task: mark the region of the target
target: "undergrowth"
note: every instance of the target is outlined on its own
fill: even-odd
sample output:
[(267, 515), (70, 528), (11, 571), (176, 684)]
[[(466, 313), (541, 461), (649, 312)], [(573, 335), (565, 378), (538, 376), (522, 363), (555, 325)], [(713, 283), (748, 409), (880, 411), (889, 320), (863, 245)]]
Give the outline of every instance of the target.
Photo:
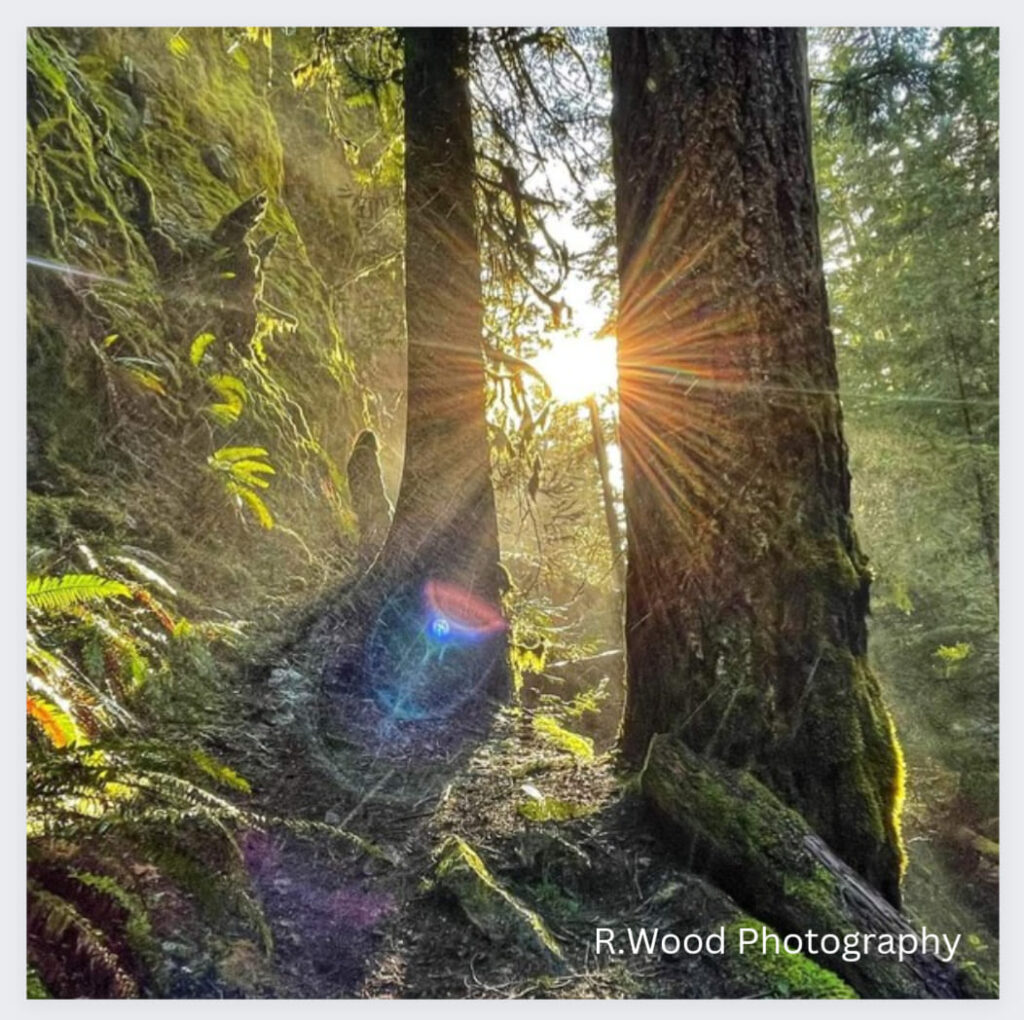
[[(286, 176), (315, 146), (300, 135), (316, 118), (284, 74), (285, 96), (269, 88), (276, 61), (290, 67), (309, 40), (286, 39), (283, 52), (271, 51), (269, 30), (38, 29), (28, 34), (28, 483), (27, 687), (28, 995), (122, 997), (169, 992), (157, 932), (243, 930), (269, 954), (271, 934), (250, 888), (242, 848), (247, 832), (284, 824), (301, 836), (310, 823), (263, 817), (246, 806), (250, 783), (217, 756), (217, 733), (239, 710), (226, 667), (342, 576), (354, 561), (355, 535), (343, 465), (352, 435), (372, 422), (343, 329), (335, 280), (360, 266), (357, 256), (320, 242), (315, 266), (303, 233), (325, 229), (335, 198), (320, 180), (296, 190)], [(360, 113), (348, 127), (353, 135), (367, 126)], [(385, 190), (369, 179), (355, 190)]]

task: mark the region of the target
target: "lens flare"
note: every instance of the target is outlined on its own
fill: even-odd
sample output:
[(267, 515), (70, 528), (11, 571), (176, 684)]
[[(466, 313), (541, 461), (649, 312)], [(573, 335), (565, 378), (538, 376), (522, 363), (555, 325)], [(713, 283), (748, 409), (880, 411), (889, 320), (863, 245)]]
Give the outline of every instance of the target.
[(502, 652), (489, 641), (507, 628), (499, 609), (453, 582), (430, 579), (420, 588), (407, 588), (393, 594), (381, 609), (366, 646), (365, 672), (376, 701), (391, 722), (447, 718), (485, 685)]
[(424, 603), (427, 616), (427, 632), (436, 641), (447, 644), (468, 644), (477, 643), (505, 629), (506, 624), (500, 613), (494, 607), (457, 585), (432, 579), (424, 587)]

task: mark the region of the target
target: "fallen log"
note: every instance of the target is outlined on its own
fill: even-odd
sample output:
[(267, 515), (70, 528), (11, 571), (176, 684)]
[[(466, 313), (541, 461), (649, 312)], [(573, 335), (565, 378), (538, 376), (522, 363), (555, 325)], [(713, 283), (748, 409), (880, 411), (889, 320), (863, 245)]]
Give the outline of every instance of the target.
[[(731, 769), (698, 756), (673, 735), (653, 737), (641, 778), (641, 791), (694, 870), (705, 874), (747, 911), (783, 934), (834, 933), (841, 939), (851, 933), (895, 936), (916, 934), (906, 919), (879, 893), (855, 873), (809, 827), (805, 821), (748, 772)], [(962, 998), (995, 994), (974, 974), (922, 951), (899, 958), (871, 951), (848, 961), (842, 954), (808, 953), (816, 961), (839, 975), (864, 998)]]

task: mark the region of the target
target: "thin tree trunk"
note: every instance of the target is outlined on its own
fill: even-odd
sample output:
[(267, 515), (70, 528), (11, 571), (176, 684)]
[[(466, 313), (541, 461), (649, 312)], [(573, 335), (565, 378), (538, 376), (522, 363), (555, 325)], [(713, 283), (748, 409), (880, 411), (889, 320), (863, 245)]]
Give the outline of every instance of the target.
[(620, 593), (624, 588), (623, 550), (618, 515), (615, 504), (606, 445), (596, 397), (592, 396), (586, 400), (590, 420), (593, 443), (602, 489), (602, 498), (611, 553), (613, 574), (617, 589)]
[(640, 763), (653, 733), (675, 728), (696, 752), (751, 769), (893, 902), (898, 902), (902, 857), (898, 829), (902, 766), (893, 726), (865, 657), (869, 572), (852, 528), (846, 446), (843, 441), (834, 348), (829, 327), (811, 162), (804, 34), (798, 30), (612, 29), (613, 137), (620, 280), (619, 340), (620, 422), (627, 521), (627, 698), (620, 745), (627, 759)]
[[(474, 158), (468, 77), (468, 30), (464, 28), (405, 28), (405, 112), (406, 314), (408, 338), (408, 394), (404, 465), (393, 521), (372, 575), (389, 596), (397, 588), (400, 612), (419, 612), (425, 585), (431, 580), (452, 586), (499, 615), (501, 574), (496, 510), (492, 486), (485, 418), (485, 374), (482, 347), (483, 323), (479, 254), (473, 192)], [(466, 682), (503, 699), (509, 691), (502, 636), (495, 634), (475, 650), (476, 663), (463, 662)]]

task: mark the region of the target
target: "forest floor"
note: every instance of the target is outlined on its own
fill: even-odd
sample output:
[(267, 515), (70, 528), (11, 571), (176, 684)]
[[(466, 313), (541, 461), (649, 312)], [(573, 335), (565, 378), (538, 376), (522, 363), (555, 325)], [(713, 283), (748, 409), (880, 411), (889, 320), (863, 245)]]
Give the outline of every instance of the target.
[(652, 828), (631, 782), (616, 771), (610, 755), (580, 755), (538, 731), (527, 708), (466, 711), (447, 719), (398, 723), (385, 719), (373, 699), (339, 680), (334, 671), (348, 632), (339, 614), (326, 614), (299, 642), (240, 673), (232, 700), (246, 709), (221, 730), (220, 754), (252, 782), (251, 812), (289, 822), (252, 829), (241, 841), (247, 869), (273, 938), (269, 954), (241, 923), (205, 937), (194, 919), (165, 937), (164, 984), (171, 995), (185, 997), (501, 997), (765, 997), (813, 994), (819, 976), (835, 981), (807, 960), (793, 974), (738, 964), (735, 955), (595, 955), (595, 927), (656, 929), (684, 935), (733, 923), (743, 915), (726, 895), (685, 868), (671, 846)]
[(163, 984), (172, 996), (298, 998), (371, 997), (436, 998), (785, 998), (853, 995), (841, 981), (805, 958), (726, 954), (595, 953), (596, 927), (705, 934), (739, 922), (745, 915), (730, 897), (685, 867), (685, 848), (674, 847), (648, 817), (631, 779), (617, 770), (612, 755), (590, 755), (534, 726), (535, 712), (524, 707), (465, 711), (443, 719), (394, 722), (365, 690), (337, 671), (338, 661), (351, 661), (351, 633), (342, 610), (317, 619), (300, 640), (239, 672), (231, 702), (245, 708), (222, 729), (220, 754), (252, 782), (251, 811), (269, 820), (241, 840), (245, 863), (271, 935), (264, 945), (239, 923), (210, 937), (187, 923), (164, 943)]

